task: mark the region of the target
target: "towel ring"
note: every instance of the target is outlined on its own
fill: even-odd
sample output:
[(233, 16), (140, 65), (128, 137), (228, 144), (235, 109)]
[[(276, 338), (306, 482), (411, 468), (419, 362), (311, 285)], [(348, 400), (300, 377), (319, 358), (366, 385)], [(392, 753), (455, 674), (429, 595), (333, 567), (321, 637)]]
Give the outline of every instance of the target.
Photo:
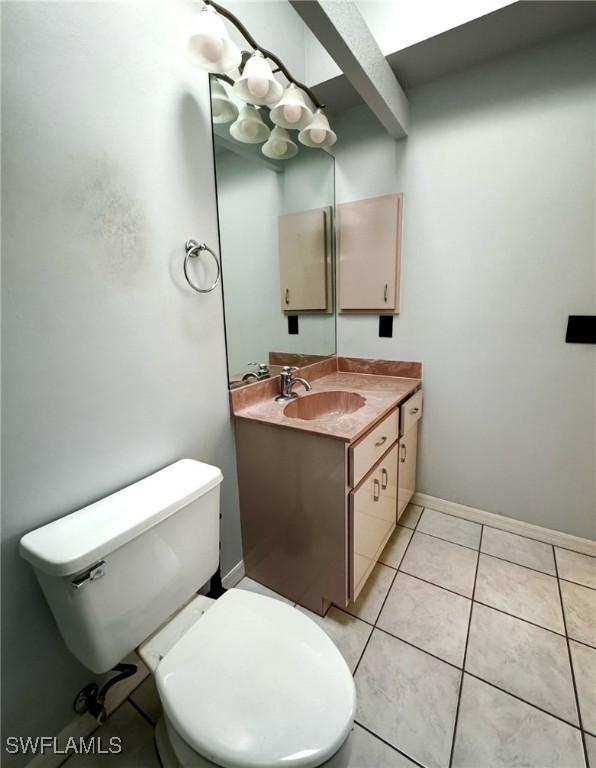
[[(186, 242), (185, 248), (186, 252), (183, 266), (185, 278), (192, 289), (199, 293), (208, 293), (214, 290), (217, 286), (220, 280), (221, 272), (219, 261), (213, 250), (204, 243), (199, 244), (197, 241), (191, 239)], [(189, 259), (199, 257), (203, 251), (207, 251), (212, 256), (217, 268), (217, 274), (215, 280), (211, 286), (207, 288), (202, 288), (195, 284), (189, 275), (188, 268)]]

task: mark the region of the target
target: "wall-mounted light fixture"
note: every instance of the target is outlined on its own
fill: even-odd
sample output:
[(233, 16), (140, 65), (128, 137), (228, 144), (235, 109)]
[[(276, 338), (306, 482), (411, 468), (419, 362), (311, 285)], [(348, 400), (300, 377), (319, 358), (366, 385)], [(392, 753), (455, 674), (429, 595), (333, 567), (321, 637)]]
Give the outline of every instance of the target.
[(305, 127), (298, 135), (299, 141), (306, 146), (315, 148), (320, 147), (329, 147), (336, 143), (337, 136), (331, 129), (327, 118), (321, 110), (317, 109), (310, 124)]
[(237, 96), (248, 103), (271, 106), (279, 101), (283, 92), (283, 86), (275, 79), (269, 63), (257, 49), (245, 63), (240, 78), (234, 83), (233, 90)]
[(262, 153), (269, 158), (277, 160), (286, 160), (296, 155), (298, 151), (298, 147), (291, 139), (287, 131), (279, 126), (275, 126), (272, 131), (269, 138), (262, 148)]
[(223, 124), (233, 122), (238, 117), (239, 109), (227, 92), (225, 84), (214, 78), (211, 84), (211, 105), (213, 122), (217, 124)]
[(313, 118), (313, 114), (306, 104), (301, 91), (291, 82), (277, 104), (270, 112), (271, 121), (282, 128), (290, 129), (301, 130), (311, 123)]
[[(229, 130), (234, 139), (248, 143), (265, 142), (271, 132), (253, 105), (270, 107), (270, 118), (275, 125), (265, 155), (279, 159), (280, 155), (268, 154), (275, 147), (279, 150), (284, 144), (287, 152), (297, 153), (298, 149), (286, 130), (298, 130), (300, 143), (313, 148), (328, 148), (336, 142), (337, 136), (331, 129), (322, 104), (308, 87), (294, 78), (278, 56), (260, 46), (236, 16), (212, 0), (204, 0), (205, 5), (191, 24), (187, 48), (191, 62), (233, 86), (234, 94), (245, 102), (250, 109), (243, 108)], [(252, 50), (242, 52), (230, 38), (223, 19), (230, 22), (243, 36)], [(214, 87), (211, 103), (227, 117), (229, 113), (225, 110), (224, 96)], [(222, 119), (222, 114), (216, 115), (214, 109), (214, 122), (228, 122), (235, 118)], [(276, 76), (280, 72), (289, 83), (285, 89)], [(305, 100), (305, 93), (316, 109), (314, 115)], [(285, 132), (287, 139), (279, 132), (277, 128)], [(292, 157), (291, 153), (281, 157)]]
[(240, 110), (237, 120), (230, 126), (230, 133), (234, 139), (243, 143), (254, 144), (261, 143), (267, 140), (271, 132), (269, 128), (263, 121), (257, 108), (253, 105), (245, 104)]
[(192, 20), (188, 36), (187, 51), (192, 62), (197, 66), (214, 74), (225, 74), (238, 68), (242, 61), (241, 51), (230, 38), (223, 19), (214, 8), (206, 4)]

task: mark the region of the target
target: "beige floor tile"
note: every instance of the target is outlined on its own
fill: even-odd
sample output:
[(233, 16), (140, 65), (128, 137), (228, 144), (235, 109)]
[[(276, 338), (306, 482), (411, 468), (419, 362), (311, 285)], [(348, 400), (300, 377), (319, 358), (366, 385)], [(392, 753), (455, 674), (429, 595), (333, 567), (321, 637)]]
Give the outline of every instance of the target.
[(560, 581), (561, 591), (565, 613), (565, 618), (567, 626), (567, 632), (569, 637), (592, 646), (596, 648), (596, 591), (591, 589), (564, 581)]
[(400, 525), (413, 529), (415, 529), (423, 510), (421, 506), (409, 504), (404, 511), (398, 521)]
[(346, 768), (415, 768), (415, 764), (360, 726), (356, 723), (350, 737), (350, 757)]
[(375, 623), (377, 619), (396, 572), (393, 569), (381, 564), (377, 564), (373, 570), (355, 603), (351, 603), (344, 609), (349, 613), (371, 624)]
[(367, 641), (372, 631), (372, 626), (337, 608), (333, 605), (324, 617), (315, 614), (305, 608), (297, 606), (299, 610), (318, 624), (330, 637), (344, 657), (352, 673), (353, 673), (363, 651)]
[(596, 768), (596, 737), (594, 737), (589, 734), (583, 734), (586, 742), (586, 749), (589, 763), (588, 768)]
[(564, 634), (564, 627), (557, 582), (556, 578), (542, 573), (483, 554), (481, 553), (476, 583), (475, 599), (479, 602), (484, 603), (551, 630)]
[(587, 555), (556, 547), (555, 548), (559, 578), (563, 579), (596, 589), (596, 558)]
[(485, 526), (482, 537), (481, 552), (495, 556), (552, 575), (556, 575), (554, 559), (552, 546), (508, 532)]
[(417, 527), (417, 531), (433, 535), (446, 540), (476, 549), (478, 549), (480, 543), (481, 525), (450, 515), (430, 509), (425, 508)]
[(567, 768), (584, 768), (583, 748), (579, 730), (491, 686), (468, 675), (464, 676), (452, 766), (456, 768)]
[(400, 572), (397, 576), (390, 591), (377, 623), (378, 627), (440, 658), (457, 666), (462, 666), (470, 612), (471, 601), (467, 598), (447, 591), (441, 588)]
[(120, 739), (122, 751), (118, 754), (81, 754), (72, 756), (65, 762), (66, 768), (95, 768), (99, 766), (109, 766), (115, 768), (161, 768), (154, 744), (154, 729), (134, 708), (129, 702), (124, 702), (92, 736), (101, 738), (102, 747), (106, 749), (110, 747), (110, 739)]
[(460, 678), (459, 670), (376, 629), (370, 640), (355, 676), (357, 691), (357, 720), (385, 740), (428, 768), (448, 768)]
[(397, 569), (400, 564), (413, 533), (412, 529), (398, 525), (392, 536), (385, 547), (379, 559), (379, 562)]
[(466, 659), (466, 671), (471, 673), (575, 725), (579, 724), (566, 638), (477, 603), (473, 607)]
[(582, 727), (596, 736), (596, 649), (580, 644), (570, 639), (570, 647), (582, 720)]
[(132, 692), (129, 698), (138, 706), (151, 721), (156, 725), (162, 714), (162, 706), (152, 674), (136, 689)]
[(407, 573), (454, 591), (467, 597), (472, 597), (478, 553), (473, 550), (420, 533), (416, 531), (400, 566), (400, 570)]

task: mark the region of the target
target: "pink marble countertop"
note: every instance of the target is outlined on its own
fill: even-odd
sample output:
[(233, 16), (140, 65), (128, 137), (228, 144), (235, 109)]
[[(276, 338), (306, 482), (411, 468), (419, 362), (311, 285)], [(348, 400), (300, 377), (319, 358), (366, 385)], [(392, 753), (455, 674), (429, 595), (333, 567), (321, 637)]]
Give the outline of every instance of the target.
[[(345, 391), (359, 394), (367, 400), (364, 405), (353, 413), (339, 415), (333, 414), (308, 420), (288, 417), (283, 413), (287, 403), (277, 403), (271, 395), (265, 399), (238, 408), (234, 413), (236, 418), (252, 420), (282, 427), (315, 433), (352, 443), (368, 431), (376, 422), (420, 388), (422, 382), (421, 378), (409, 378), (385, 375), (336, 371), (312, 380), (312, 392), (303, 394), (303, 387), (297, 386), (300, 398), (306, 398), (319, 392), (328, 391)], [(298, 373), (308, 379), (307, 368)]]

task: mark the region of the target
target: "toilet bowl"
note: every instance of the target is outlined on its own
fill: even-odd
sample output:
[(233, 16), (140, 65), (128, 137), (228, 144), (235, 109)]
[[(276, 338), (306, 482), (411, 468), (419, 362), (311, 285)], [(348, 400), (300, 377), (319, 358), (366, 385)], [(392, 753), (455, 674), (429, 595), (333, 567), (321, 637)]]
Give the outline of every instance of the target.
[(347, 764), (355, 707), (354, 680), (342, 656), (322, 629), (300, 611), (276, 599), (234, 588), (215, 601), (196, 594), (217, 569), (219, 557), (219, 488), (223, 475), (214, 467), (186, 458), (114, 494), (22, 537), (20, 554), (31, 563), (68, 648), (87, 667), (98, 674), (110, 670), (135, 648), (154, 676), (164, 715), (156, 730), (156, 743), (164, 768), (210, 766), (226, 768), (338, 768)]
[(331, 763), (349, 735), (353, 722), (355, 699), (353, 678), (343, 658), (333, 643), (317, 624), (296, 609), (273, 598), (238, 589), (231, 589), (215, 602), (199, 596), (186, 609), (196, 613), (195, 619), (180, 617), (178, 627), (168, 625), (138, 650), (154, 676), (164, 714), (163, 722), (158, 726), (156, 741), (164, 767), (232, 766), (240, 768), (293, 765), (298, 768), (323, 765), (341, 766), (345, 750)]

